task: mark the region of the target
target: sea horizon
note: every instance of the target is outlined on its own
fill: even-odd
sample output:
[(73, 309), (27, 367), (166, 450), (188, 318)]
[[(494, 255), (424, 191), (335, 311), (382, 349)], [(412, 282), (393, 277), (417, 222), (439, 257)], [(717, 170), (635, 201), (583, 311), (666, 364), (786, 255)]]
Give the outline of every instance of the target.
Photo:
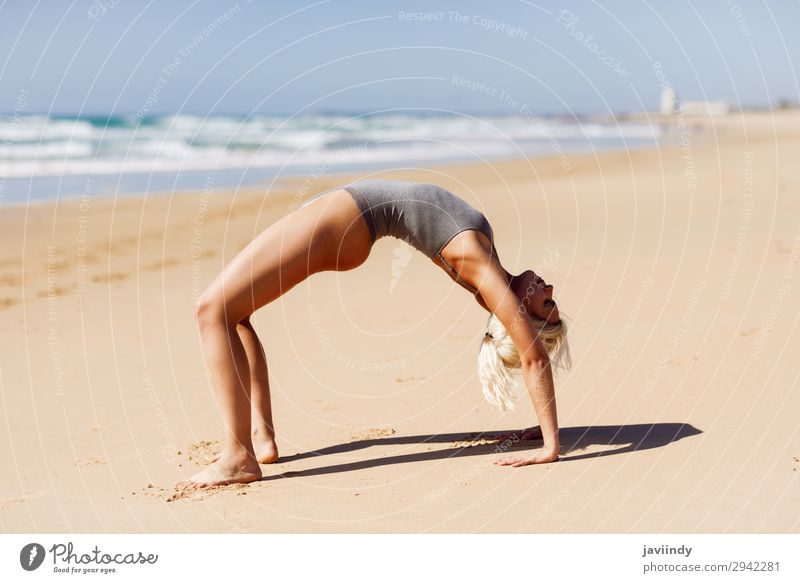
[(190, 114), (45, 115), (26, 112), (0, 116), (0, 200), (5, 204), (23, 204), (75, 197), (159, 194), (198, 189), (252, 187), (271, 179), (311, 175), (315, 176), (375, 169), (530, 157), (559, 156), (588, 151), (658, 147), (664, 138), (659, 126), (638, 121), (615, 122), (595, 116), (497, 114), (478, 116), (440, 112), (367, 112), (355, 116), (338, 113), (317, 113), (286, 117), (276, 114), (203, 116)]

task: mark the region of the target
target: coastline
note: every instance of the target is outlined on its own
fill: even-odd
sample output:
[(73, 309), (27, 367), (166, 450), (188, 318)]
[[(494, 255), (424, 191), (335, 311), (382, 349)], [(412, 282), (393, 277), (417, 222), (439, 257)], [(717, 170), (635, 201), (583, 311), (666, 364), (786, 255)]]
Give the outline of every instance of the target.
[[(340, 176), (344, 179), (372, 171), (380, 171), (383, 167), (397, 163), (391, 160), (386, 163), (380, 161), (352, 162), (341, 164), (326, 163), (306, 168), (249, 168), (225, 167), (210, 171), (190, 170), (178, 173), (167, 171), (97, 174), (10, 176), (4, 178), (3, 196), (0, 200), (0, 209), (38, 205), (57, 204), (61, 201), (79, 200), (88, 194), (95, 200), (111, 200), (132, 197), (179, 195), (196, 193), (204, 189), (208, 182), (216, 184), (220, 175), (227, 173), (237, 174), (246, 170), (254, 172), (259, 178), (247, 178), (237, 184), (228, 181), (214, 187), (219, 192), (259, 189), (269, 183), (286, 181), (293, 182), (324, 171), (325, 176)], [(481, 158), (484, 163), (560, 159), (563, 167), (567, 158), (616, 152), (665, 149), (677, 144), (680, 139), (673, 134), (673, 142), (666, 136), (655, 137), (655, 144), (640, 140), (630, 143), (624, 141), (605, 146), (595, 143), (590, 146), (552, 153), (519, 152), (514, 155), (497, 155)], [(678, 118), (648, 112), (641, 114), (628, 114), (589, 116), (582, 120), (587, 124), (598, 123), (612, 127), (623, 127), (631, 122), (644, 123), (649, 127), (659, 126), (663, 129), (669, 125), (676, 131)], [(22, 200), (9, 193), (9, 184), (17, 181), (34, 182), (42, 180), (57, 181), (62, 189), (52, 198), (43, 198), (39, 195)], [(683, 116), (690, 127), (693, 140), (701, 140), (706, 132), (717, 124), (727, 124), (739, 114), (731, 114), (715, 120), (705, 116)], [(407, 165), (420, 168), (449, 167), (476, 164), (475, 158), (409, 159), (403, 161)], [(132, 187), (131, 184), (174, 182), (171, 188), (156, 187), (152, 188)], [(64, 180), (84, 183), (80, 193), (75, 187), (64, 192), (63, 184)], [(96, 192), (94, 182), (105, 183), (103, 192)], [(109, 190), (109, 184), (116, 183), (116, 190)], [(327, 170), (331, 166), (341, 166), (341, 169)], [(193, 180), (184, 178), (195, 174)], [(182, 181), (189, 184), (177, 186)], [(188, 186), (194, 182), (199, 185)], [(198, 178), (203, 178), (201, 185)]]
[(481, 399), (475, 359), (486, 314), (468, 295), (396, 239), (380, 240), (365, 265), (353, 272), (319, 274), (253, 316), (268, 355), (281, 460), (258, 483), (171, 499), (171, 484), (194, 472), (222, 432), (193, 323), (193, 303), (200, 291), (252, 237), (298, 203), (360, 174), (328, 172), (308, 184), (309, 176), (283, 176), (275, 186), (75, 200), (0, 206), (0, 323), (17, 333), (0, 336), (0, 367), (8, 432), (0, 436), (0, 462), (9, 469), (0, 483), (0, 519), (7, 532), (798, 532), (800, 436), (792, 419), (800, 404), (790, 356), (800, 350), (798, 276), (800, 247), (800, 170), (791, 163), (800, 153), (800, 116), (796, 111), (736, 114), (707, 120), (708, 141), (668, 147), (571, 155), (568, 173), (557, 156), (443, 165), (381, 173), (381, 177), (438, 182), (486, 213), (496, 232), (501, 259), (510, 271), (532, 267), (544, 273), (569, 320), (575, 368), (555, 381), (562, 437), (562, 462), (516, 470), (492, 466), (499, 445), (481, 440), (489, 433), (534, 425), (533, 409), (524, 397), (512, 413), (500, 416)]

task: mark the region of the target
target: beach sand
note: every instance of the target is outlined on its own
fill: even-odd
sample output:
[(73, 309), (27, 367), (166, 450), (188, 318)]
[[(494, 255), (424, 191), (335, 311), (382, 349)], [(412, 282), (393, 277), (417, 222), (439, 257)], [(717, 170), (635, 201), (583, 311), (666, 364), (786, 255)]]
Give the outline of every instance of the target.
[[(475, 356), (488, 313), (429, 260), (397, 239), (381, 239), (364, 265), (351, 272), (318, 274), (252, 318), (268, 355), (280, 458), (257, 483), (175, 497), (171, 485), (194, 474), (216, 448), (222, 431), (193, 318), (194, 301), (203, 288), (256, 233), (312, 195), (345, 183), (353, 177), (325, 172), (246, 190), (70, 200), (0, 210), (0, 383), (4, 429), (0, 434), (0, 526), (3, 532), (800, 532), (800, 452), (798, 371), (800, 295), (800, 112), (730, 115), (710, 122), (686, 119), (685, 143), (656, 150), (592, 153), (388, 172), (383, 177), (437, 182), (483, 210), (492, 223), (501, 260), (512, 273), (532, 267), (555, 285), (555, 296), (570, 322), (574, 369), (556, 377), (562, 461), (517, 469), (492, 465), (503, 449), (490, 435), (537, 424), (525, 394), (513, 412), (501, 415), (482, 400)], [(530, 442), (509, 447), (514, 453), (541, 443)]]

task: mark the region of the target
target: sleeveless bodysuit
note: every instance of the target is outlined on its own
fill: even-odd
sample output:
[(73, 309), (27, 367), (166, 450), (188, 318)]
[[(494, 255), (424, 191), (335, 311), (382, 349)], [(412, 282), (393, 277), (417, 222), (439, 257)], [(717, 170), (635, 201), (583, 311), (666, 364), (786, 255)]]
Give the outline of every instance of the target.
[(343, 187), (355, 200), (368, 227), (373, 241), (385, 236), (391, 236), (405, 241), (430, 258), (439, 261), (455, 275), (457, 281), (471, 290), (473, 294), (477, 293), (476, 289), (459, 278), (457, 272), (441, 255), (441, 250), (455, 235), (466, 230), (477, 230), (483, 233), (494, 243), (492, 228), (484, 215), (465, 201), (444, 188), (433, 184), (381, 179), (367, 179), (348, 184)]
[(373, 241), (384, 236), (391, 236), (405, 241), (430, 258), (434, 258), (455, 235), (465, 230), (477, 230), (483, 232), (493, 242), (492, 229), (484, 215), (463, 200), (442, 187), (433, 184), (377, 179), (370, 179), (351, 183), (344, 187), (353, 197), (359, 207), (372, 235)]

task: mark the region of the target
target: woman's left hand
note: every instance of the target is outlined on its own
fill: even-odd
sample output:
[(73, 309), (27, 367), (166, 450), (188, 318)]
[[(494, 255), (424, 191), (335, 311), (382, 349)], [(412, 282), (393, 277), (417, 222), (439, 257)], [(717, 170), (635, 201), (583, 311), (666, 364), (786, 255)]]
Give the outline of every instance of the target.
[(535, 464), (548, 463), (559, 460), (558, 449), (547, 449), (543, 448), (534, 451), (533, 453), (525, 456), (500, 458), (493, 461), (494, 465), (518, 467)]

